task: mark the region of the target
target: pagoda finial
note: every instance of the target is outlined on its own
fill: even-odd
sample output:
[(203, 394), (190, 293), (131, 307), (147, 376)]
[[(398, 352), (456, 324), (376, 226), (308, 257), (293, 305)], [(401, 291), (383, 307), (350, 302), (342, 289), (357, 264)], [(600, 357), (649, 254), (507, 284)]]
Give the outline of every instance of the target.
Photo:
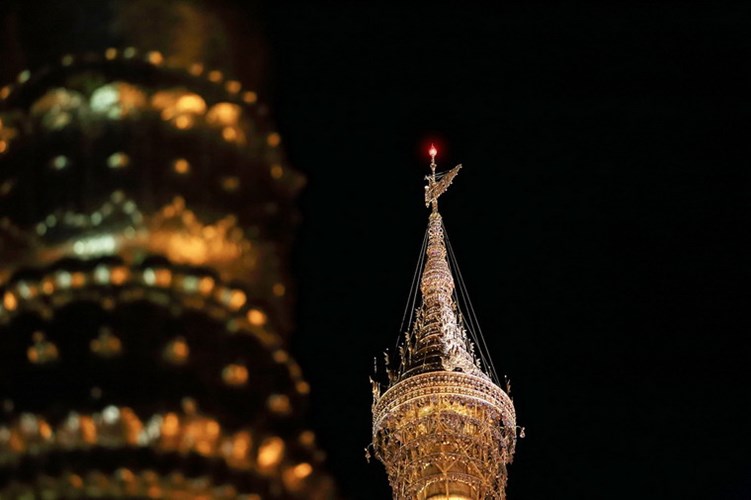
[(437, 201), (439, 196), (445, 192), (462, 166), (461, 163), (452, 169), (438, 176), (436, 174), (436, 166), (435, 158), (437, 154), (437, 149), (432, 143), (429, 152), (431, 159), (430, 167), (431, 169), (431, 174), (425, 178), (429, 182), (425, 187), (425, 199), (426, 207), (432, 205), (433, 211), (437, 213)]
[(506, 500), (507, 465), (512, 461), (516, 440), (516, 415), (510, 396), (482, 368), (469, 337), (457, 298), (442, 218), (437, 209), (437, 199), (449, 186), (462, 165), (436, 175), (436, 148), (432, 144), (429, 151), (431, 160), (425, 195), (426, 206), (433, 205), (428, 220), (427, 236), (419, 288), (423, 300), (414, 312), (414, 320), (399, 348), (399, 364), (394, 377), (392, 369), (385, 391), (371, 381), (373, 394), (373, 454), (385, 466), (395, 500)]

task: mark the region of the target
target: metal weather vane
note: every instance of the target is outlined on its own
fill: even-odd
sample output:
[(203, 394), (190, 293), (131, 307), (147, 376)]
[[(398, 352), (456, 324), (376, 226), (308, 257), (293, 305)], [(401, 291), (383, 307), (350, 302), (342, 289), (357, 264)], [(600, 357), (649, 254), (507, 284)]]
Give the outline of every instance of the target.
[(425, 187), (425, 199), (426, 207), (432, 205), (434, 211), (437, 211), (437, 205), (438, 197), (444, 193), (452, 182), (454, 178), (462, 167), (460, 163), (452, 169), (442, 174), (438, 177), (436, 173), (436, 168), (435, 157), (438, 151), (433, 144), (429, 151), (431, 158), (431, 174), (424, 178), (429, 182)]

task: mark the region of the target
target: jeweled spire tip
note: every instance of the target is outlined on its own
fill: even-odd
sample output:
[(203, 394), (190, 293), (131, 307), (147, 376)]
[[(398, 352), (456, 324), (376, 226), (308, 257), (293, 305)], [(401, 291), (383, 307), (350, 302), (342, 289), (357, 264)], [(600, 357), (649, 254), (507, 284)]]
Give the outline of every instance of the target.
[(436, 167), (435, 158), (437, 154), (437, 149), (432, 142), (428, 152), (431, 158), (431, 160), (430, 167), (433, 174), (434, 177), (435, 175), (435, 171)]

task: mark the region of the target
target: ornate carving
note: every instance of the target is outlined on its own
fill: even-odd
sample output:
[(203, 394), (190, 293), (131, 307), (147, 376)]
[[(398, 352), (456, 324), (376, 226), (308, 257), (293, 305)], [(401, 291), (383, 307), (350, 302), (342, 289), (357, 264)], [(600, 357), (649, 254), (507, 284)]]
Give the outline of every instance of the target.
[(376, 457), (385, 465), (395, 500), (461, 499), (466, 500), (505, 500), (506, 467), (512, 460), (515, 448), (517, 426), (514, 407), (510, 398), (483, 369), (474, 352), (474, 345), (468, 337), (454, 294), (455, 283), (448, 263), (442, 219), (437, 208), (438, 197), (445, 192), (460, 169), (461, 164), (439, 178), (435, 172), (435, 150), (431, 149), (431, 174), (425, 189), (426, 206), (433, 205), (429, 218), (426, 258), (420, 282), (422, 301), (416, 312), (414, 321), (399, 350), (399, 368), (389, 371), (388, 389), (382, 393), (379, 383), (373, 383), (373, 450)]

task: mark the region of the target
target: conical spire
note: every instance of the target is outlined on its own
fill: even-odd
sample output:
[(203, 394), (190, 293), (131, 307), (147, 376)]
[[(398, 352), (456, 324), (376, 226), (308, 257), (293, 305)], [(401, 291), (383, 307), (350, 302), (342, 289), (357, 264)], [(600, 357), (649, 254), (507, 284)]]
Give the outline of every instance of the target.
[(480, 368), (473, 352), (473, 347), (462, 324), (460, 312), (454, 296), (455, 284), (448, 260), (442, 218), (438, 210), (438, 199), (447, 189), (462, 166), (461, 164), (442, 174), (436, 174), (435, 157), (438, 151), (431, 145), (431, 174), (426, 176), (425, 203), (432, 208), (429, 218), (426, 258), (420, 282), (422, 302), (416, 313), (416, 318), (409, 336), (412, 341), (404, 360), (401, 378), (430, 371), (458, 371), (488, 377)]

